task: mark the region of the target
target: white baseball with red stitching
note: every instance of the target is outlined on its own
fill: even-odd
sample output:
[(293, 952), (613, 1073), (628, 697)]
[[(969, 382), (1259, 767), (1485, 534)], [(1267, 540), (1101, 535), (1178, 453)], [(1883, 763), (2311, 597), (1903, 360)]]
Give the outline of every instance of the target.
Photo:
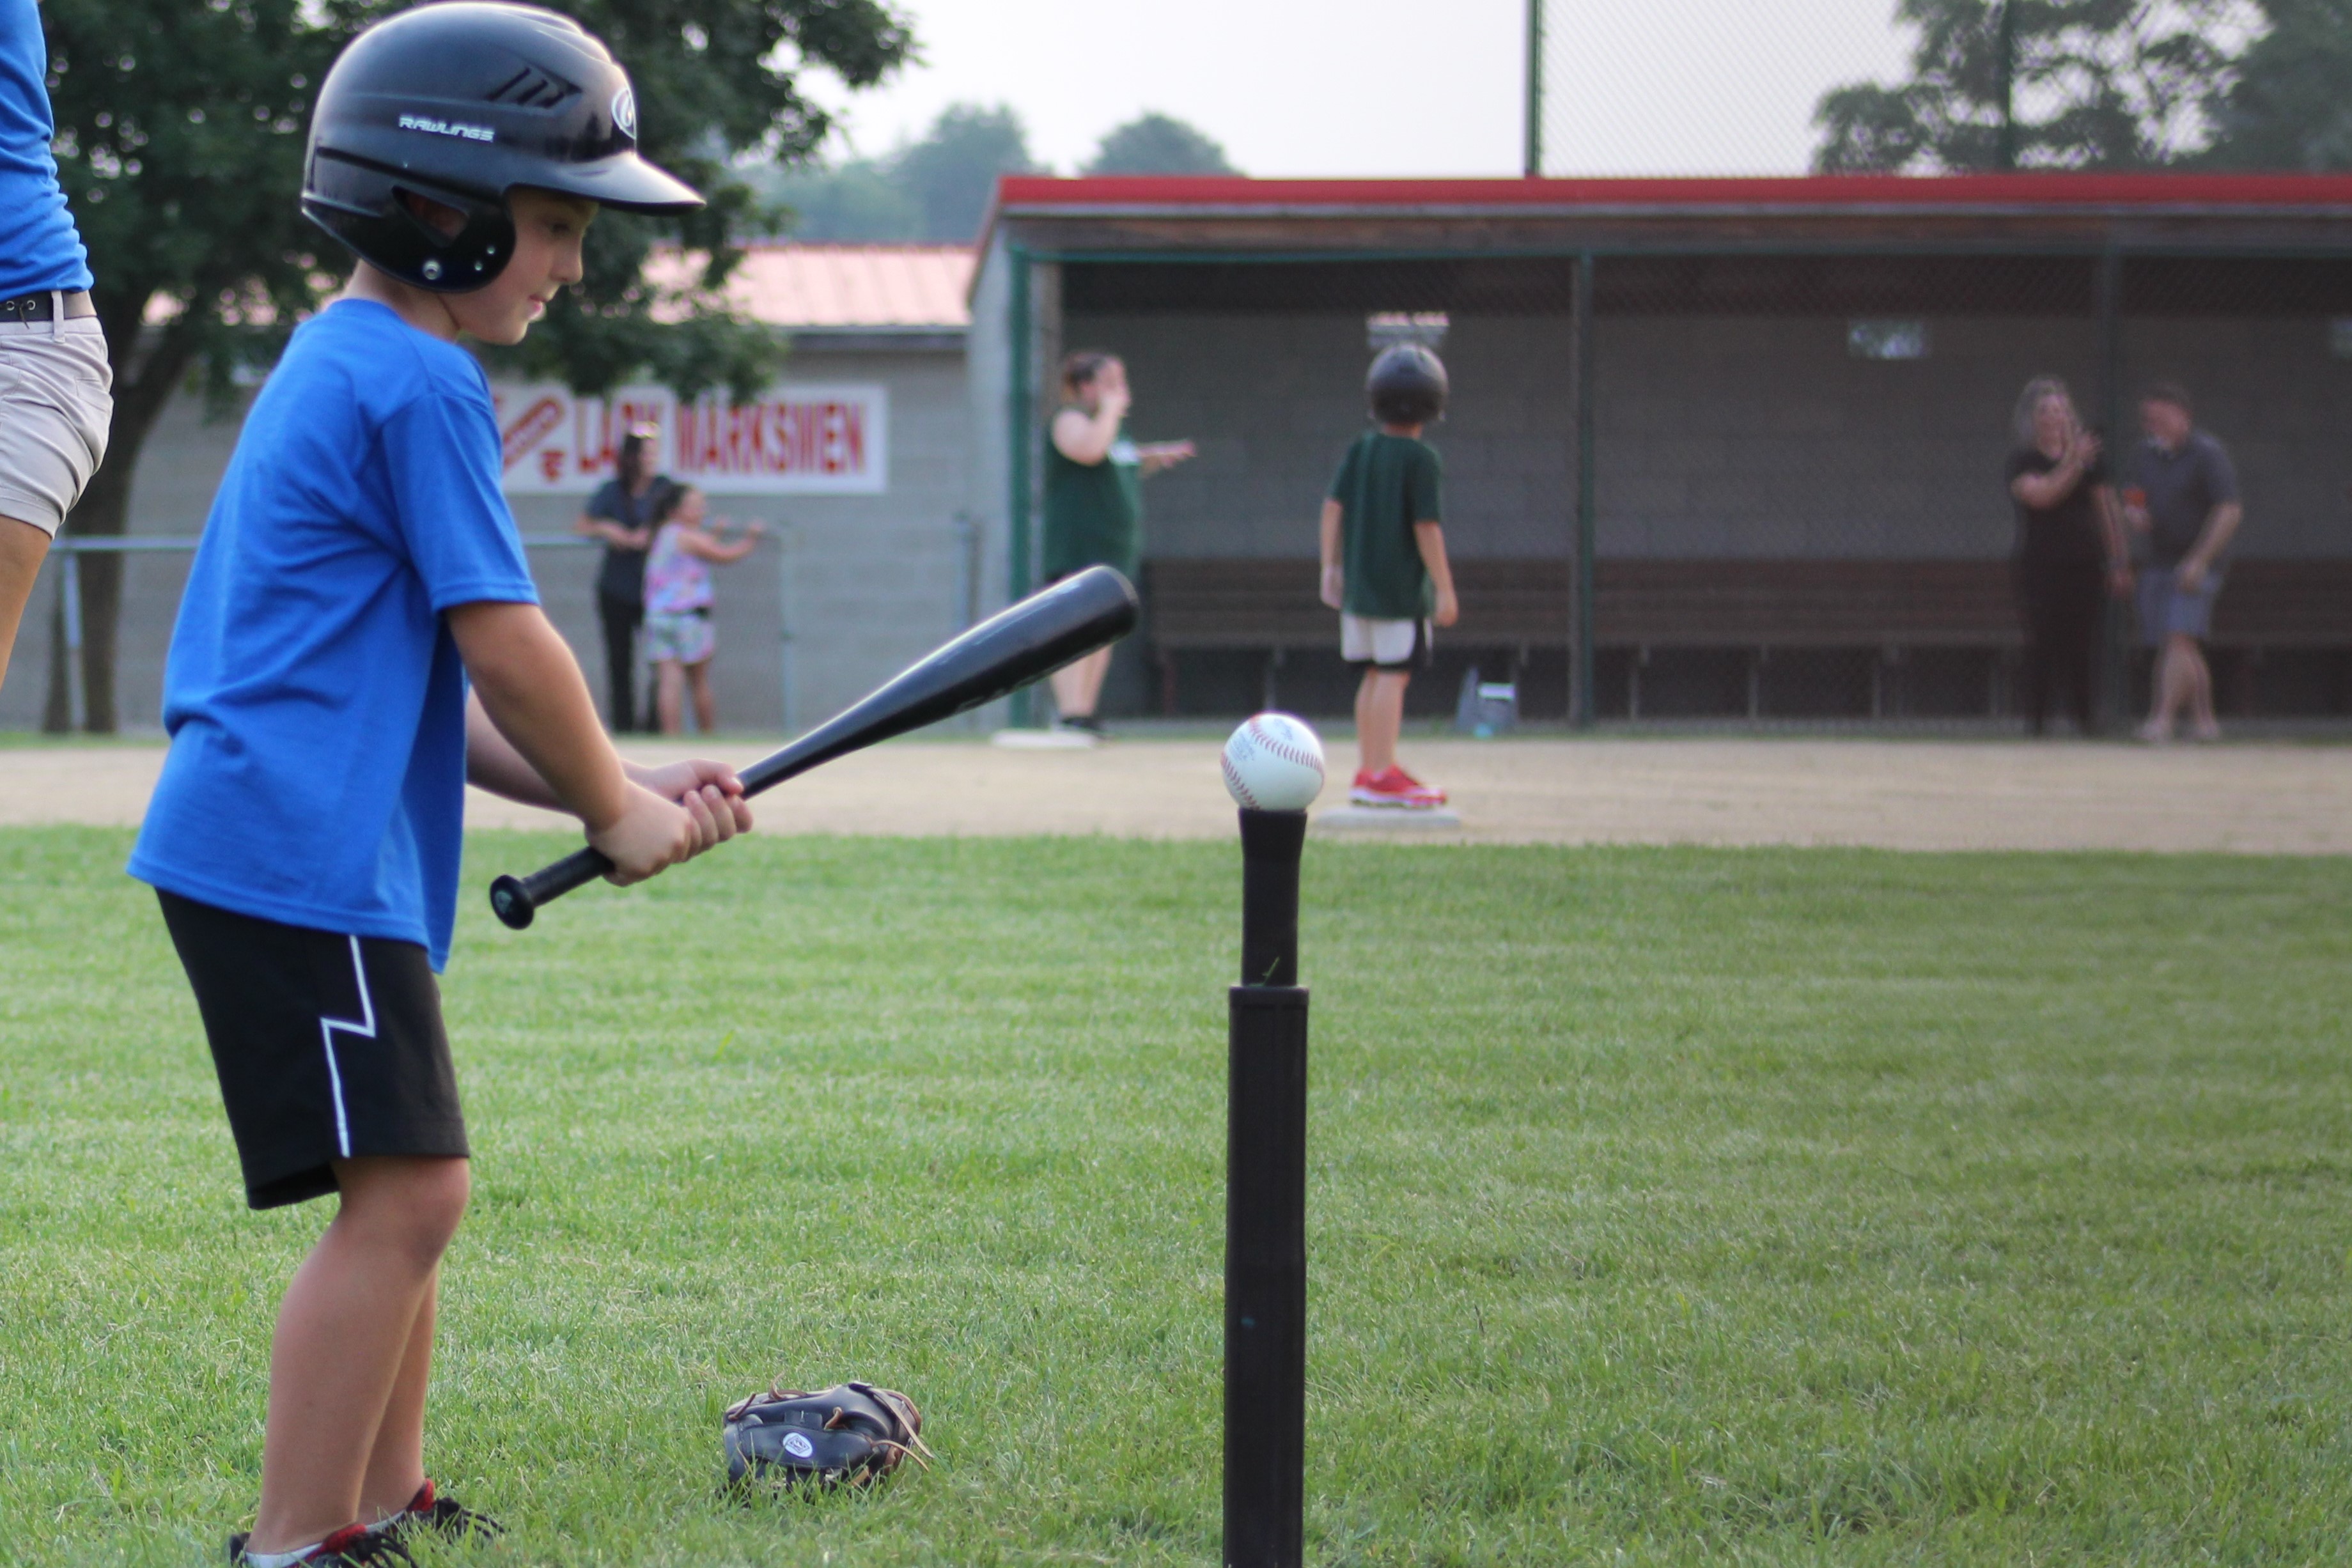
[(1325, 761), (1319, 739), (1309, 727), (1296, 716), (1281, 713), (1263, 713), (1245, 721), (1230, 737), (1223, 750), (1222, 768), (1227, 789), (1238, 804), (1246, 808), (1268, 810), (1303, 810), (1318, 796), (1325, 781)]

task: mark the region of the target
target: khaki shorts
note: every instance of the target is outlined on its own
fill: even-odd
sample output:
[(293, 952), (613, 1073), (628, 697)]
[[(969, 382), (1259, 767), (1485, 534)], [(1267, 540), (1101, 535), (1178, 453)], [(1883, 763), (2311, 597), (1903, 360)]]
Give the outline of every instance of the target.
[(110, 373), (103, 329), (96, 316), (64, 319), (0, 322), (0, 517), (16, 518), (54, 535), (82, 493), (105, 455), (111, 416)]

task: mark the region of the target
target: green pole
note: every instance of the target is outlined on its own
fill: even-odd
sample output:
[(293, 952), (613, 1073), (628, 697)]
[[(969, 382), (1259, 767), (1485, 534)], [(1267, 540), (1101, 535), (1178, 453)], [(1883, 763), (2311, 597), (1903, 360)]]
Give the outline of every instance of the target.
[[(1032, 322), (1032, 270), (1030, 255), (1022, 246), (1008, 246), (1011, 283), (1008, 319), (1009, 538), (1008, 601), (1016, 601), (1029, 593), (1032, 554), (1034, 398), (1031, 382), (1034, 349)], [(1011, 697), (1010, 724), (1019, 729), (1034, 725), (1034, 691), (1024, 686)]]
[(1594, 257), (1589, 251), (1577, 257), (1572, 304), (1572, 373), (1577, 448), (1577, 487), (1573, 579), (1573, 648), (1571, 655), (1571, 722), (1578, 728), (1591, 727), (1595, 720), (1594, 679), (1594, 589), (1596, 519), (1594, 390)]
[(2015, 42), (2014, 0), (2000, 0), (1998, 24), (1997, 63), (1999, 103), (2000, 120), (1996, 156), (1997, 167), (2004, 172), (2016, 168), (2016, 143), (2014, 106)]
[(1544, 35), (1543, 0), (1527, 0), (1526, 80), (1525, 85), (1524, 172), (1527, 178), (1540, 178), (1543, 172), (1543, 112), (1544, 92), (1543, 68)]
[[(2124, 432), (2125, 402), (2121, 343), (2122, 254), (2111, 242), (2099, 257), (2095, 293), (2101, 373), (2100, 398), (2106, 459), (2114, 488), (2120, 494), (2131, 452)], [(2109, 596), (2104, 621), (2102, 674), (2098, 705), (2101, 721), (2110, 727), (2127, 723), (2130, 705), (2130, 608)]]

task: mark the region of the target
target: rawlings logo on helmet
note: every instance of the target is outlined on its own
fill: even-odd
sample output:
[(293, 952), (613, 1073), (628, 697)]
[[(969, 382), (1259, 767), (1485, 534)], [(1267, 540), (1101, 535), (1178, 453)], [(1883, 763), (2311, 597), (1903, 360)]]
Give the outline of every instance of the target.
[(615, 129), (634, 141), (637, 134), (636, 113), (633, 89), (625, 83), (616, 90), (611, 104), (611, 117)]

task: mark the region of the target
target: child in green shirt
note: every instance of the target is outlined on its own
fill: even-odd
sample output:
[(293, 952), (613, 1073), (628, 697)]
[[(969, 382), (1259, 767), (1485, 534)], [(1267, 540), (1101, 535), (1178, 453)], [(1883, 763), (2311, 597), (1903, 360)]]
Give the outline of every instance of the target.
[(1442, 464), (1436, 452), (1421, 439), (1424, 426), (1441, 414), (1449, 388), (1445, 370), (1433, 352), (1417, 344), (1401, 344), (1384, 350), (1374, 361), (1366, 385), (1376, 428), (1360, 434), (1347, 452), (1321, 507), (1321, 601), (1341, 613), (1341, 650), (1347, 662), (1365, 666), (1355, 706), (1360, 757), (1349, 796), (1356, 804), (1424, 810), (1444, 804), (1445, 793), (1413, 778), (1395, 760), (1405, 693), (1413, 670), (1429, 663), (1433, 626), (1452, 627), (1459, 613), (1442, 530)]

